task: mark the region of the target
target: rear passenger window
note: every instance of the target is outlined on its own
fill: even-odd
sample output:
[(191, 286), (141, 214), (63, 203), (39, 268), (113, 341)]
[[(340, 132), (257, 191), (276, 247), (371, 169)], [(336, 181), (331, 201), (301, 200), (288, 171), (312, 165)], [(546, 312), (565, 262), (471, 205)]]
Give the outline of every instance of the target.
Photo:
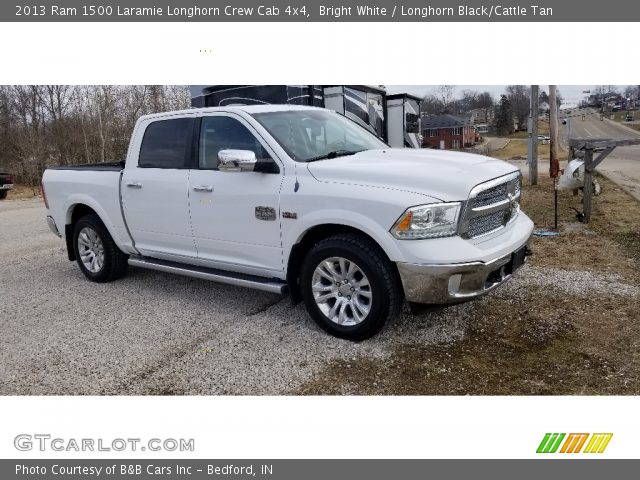
[(272, 158), (258, 140), (242, 123), (235, 119), (225, 116), (210, 116), (203, 117), (201, 127), (199, 165), (200, 169), (218, 169), (218, 152), (225, 149), (244, 150), (249, 150), (255, 153), (256, 158), (258, 161)]
[(177, 119), (164, 120), (151, 123), (147, 128), (144, 135), (141, 147), (138, 166), (148, 168), (182, 169), (186, 168), (188, 149), (192, 138), (193, 122), (193, 118), (181, 118)]

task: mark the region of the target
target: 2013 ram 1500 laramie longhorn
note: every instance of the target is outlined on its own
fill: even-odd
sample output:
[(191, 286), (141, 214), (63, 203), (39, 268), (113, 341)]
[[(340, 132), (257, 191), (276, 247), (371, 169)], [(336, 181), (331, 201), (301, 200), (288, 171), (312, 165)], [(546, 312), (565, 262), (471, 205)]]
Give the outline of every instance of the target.
[(332, 111), (312, 107), (263, 105), (196, 109), (143, 116), (135, 126), (125, 162), (46, 169), (42, 182), (51, 230), (66, 240), (69, 260), (76, 260), (85, 276), (95, 282), (108, 282), (124, 275), (128, 265), (175, 273), (283, 294), (289, 292), (295, 300), (303, 300), (311, 316), (326, 332), (357, 341), (374, 335), (400, 309), (402, 301), (432, 304), (460, 303), (488, 292), (508, 279), (525, 262), (533, 223), (519, 208), (521, 177), (518, 169), (505, 162), (474, 154), (414, 149), (392, 149), (352, 121)]

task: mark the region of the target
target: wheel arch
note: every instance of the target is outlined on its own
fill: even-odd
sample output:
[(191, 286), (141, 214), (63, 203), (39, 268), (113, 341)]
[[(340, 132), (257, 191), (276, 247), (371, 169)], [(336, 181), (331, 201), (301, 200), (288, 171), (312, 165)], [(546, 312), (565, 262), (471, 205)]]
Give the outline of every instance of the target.
[(107, 216), (103, 209), (96, 205), (92, 202), (85, 199), (78, 199), (70, 203), (66, 210), (65, 219), (64, 234), (68, 257), (69, 261), (75, 261), (76, 258), (73, 246), (73, 233), (75, 225), (80, 218), (89, 215), (96, 215), (100, 220), (114, 240), (118, 238), (107, 220)]
[(379, 248), (382, 255), (392, 264), (394, 269), (397, 271), (395, 263), (390, 258), (385, 249), (378, 240), (362, 229), (354, 226), (340, 223), (322, 223), (309, 228), (300, 235), (295, 244), (292, 245), (287, 262), (287, 272), (286, 277), (292, 302), (297, 305), (301, 300), (300, 286), (299, 282), (301, 269), (305, 257), (308, 251), (321, 240), (339, 234), (355, 234), (366, 238)]

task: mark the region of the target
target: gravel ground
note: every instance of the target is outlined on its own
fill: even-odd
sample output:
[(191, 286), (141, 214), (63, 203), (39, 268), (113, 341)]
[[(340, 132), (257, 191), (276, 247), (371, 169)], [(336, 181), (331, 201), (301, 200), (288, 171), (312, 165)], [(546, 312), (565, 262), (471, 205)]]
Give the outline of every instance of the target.
[(427, 345), (449, 344), (463, 338), (467, 325), (475, 316), (479, 305), (486, 308), (492, 298), (505, 299), (529, 284), (545, 287), (553, 286), (572, 294), (580, 293), (585, 280), (598, 292), (637, 297), (639, 289), (615, 276), (527, 266), (513, 282), (480, 301), (414, 316), (405, 312), (374, 339), (358, 344), (330, 337), (316, 327), (301, 305), (292, 307), (288, 299), (266, 293), (133, 268), (124, 279), (106, 285), (87, 282), (75, 264), (67, 261), (63, 242), (50, 233), (44, 220), (45, 210), (39, 200), (0, 201), (0, 256), (2, 260), (0, 290), (3, 312), (0, 322), (0, 394), (283, 394), (295, 392), (332, 361), (348, 362), (362, 359), (383, 360), (399, 347), (406, 344)]
[(0, 340), (0, 394), (281, 394), (294, 389), (316, 372), (325, 361), (363, 356), (382, 357), (389, 346), (412, 339), (426, 344), (448, 342), (460, 337), (468, 309), (455, 307), (437, 320), (403, 315), (374, 340), (357, 344), (330, 337), (316, 327), (300, 304), (293, 308), (288, 299), (271, 294), (130, 267), (126, 278), (109, 284), (97, 284), (86, 281), (75, 263), (67, 261), (63, 242), (50, 233), (44, 219), (46, 211), (39, 200), (0, 201), (0, 251), (3, 267), (0, 279), (0, 294), (4, 313), (0, 323), (3, 334)]

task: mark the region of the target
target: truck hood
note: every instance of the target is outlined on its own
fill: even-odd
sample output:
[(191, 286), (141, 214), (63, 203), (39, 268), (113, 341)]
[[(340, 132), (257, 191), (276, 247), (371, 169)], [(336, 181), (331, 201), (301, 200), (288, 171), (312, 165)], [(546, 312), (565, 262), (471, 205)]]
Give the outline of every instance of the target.
[(308, 163), (308, 170), (318, 181), (329, 182), (346, 183), (414, 192), (429, 196), (442, 201), (453, 201), (466, 200), (472, 188), (481, 183), (517, 171), (517, 168), (503, 161), (475, 154), (427, 149), (406, 149), (367, 150), (353, 155)]

